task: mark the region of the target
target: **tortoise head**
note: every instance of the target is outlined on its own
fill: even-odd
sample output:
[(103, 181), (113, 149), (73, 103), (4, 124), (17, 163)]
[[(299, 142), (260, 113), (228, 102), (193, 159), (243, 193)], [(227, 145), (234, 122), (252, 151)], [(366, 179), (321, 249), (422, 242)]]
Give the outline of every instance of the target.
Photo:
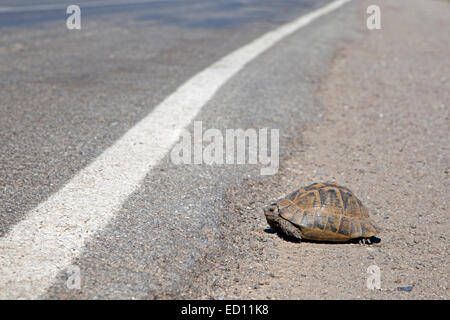
[(264, 207), (264, 212), (266, 219), (268, 223), (271, 228), (276, 230), (280, 227), (278, 222), (280, 218), (279, 215), (279, 211), (278, 206), (276, 202), (274, 202)]

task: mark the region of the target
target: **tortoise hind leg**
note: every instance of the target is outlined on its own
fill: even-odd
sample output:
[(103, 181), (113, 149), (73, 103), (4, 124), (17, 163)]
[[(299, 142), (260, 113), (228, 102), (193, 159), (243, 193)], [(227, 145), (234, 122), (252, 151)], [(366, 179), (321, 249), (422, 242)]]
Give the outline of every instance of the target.
[(377, 226), (374, 222), (369, 219), (364, 219), (362, 220), (361, 221), (361, 237), (364, 238), (371, 238), (371, 237), (376, 235), (377, 234), (381, 231), (381, 228)]

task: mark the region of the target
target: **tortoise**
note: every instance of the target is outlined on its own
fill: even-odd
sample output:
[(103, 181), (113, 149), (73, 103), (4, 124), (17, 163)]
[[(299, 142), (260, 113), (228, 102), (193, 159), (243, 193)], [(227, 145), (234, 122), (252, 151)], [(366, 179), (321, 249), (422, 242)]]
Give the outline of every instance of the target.
[(284, 198), (265, 207), (264, 211), (267, 222), (272, 229), (291, 238), (330, 242), (346, 242), (352, 239), (364, 239), (372, 237), (382, 231), (370, 218), (367, 210), (356, 196), (347, 188), (334, 183), (315, 183), (291, 193)]

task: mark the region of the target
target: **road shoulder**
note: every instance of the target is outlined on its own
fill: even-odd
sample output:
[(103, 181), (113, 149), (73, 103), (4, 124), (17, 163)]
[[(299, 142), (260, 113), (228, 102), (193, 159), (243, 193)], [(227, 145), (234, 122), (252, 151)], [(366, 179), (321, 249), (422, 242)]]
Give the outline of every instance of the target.
[[(228, 192), (227, 201), (229, 208), (234, 211), (234, 223), (223, 226), (223, 233), (241, 255), (232, 259), (224, 260), (209, 277), (201, 298), (250, 299), (448, 299), (448, 253), (449, 247), (448, 203), (450, 151), (448, 146), (449, 132), (449, 40), (447, 35), (436, 30), (449, 30), (450, 5), (445, 1), (413, 1), (407, 3), (398, 1), (378, 1), (382, 11), (382, 30), (372, 31), (365, 30), (365, 10), (371, 2), (361, 1), (359, 10), (361, 39), (343, 45), (336, 55), (328, 76), (321, 81), (317, 94), (322, 110), (315, 121), (311, 121), (292, 146), (291, 154), (282, 162), (279, 174), (273, 179), (250, 179), (245, 181), (245, 193), (242, 186)], [(298, 243), (288, 242), (269, 232), (262, 211), (263, 204), (298, 187), (317, 181), (335, 181), (352, 189), (368, 208), (373, 219), (383, 227), (380, 243), (374, 245)], [(368, 290), (366, 286), (367, 267), (377, 265), (381, 271), (381, 290)], [(413, 286), (408, 293), (397, 288)]]

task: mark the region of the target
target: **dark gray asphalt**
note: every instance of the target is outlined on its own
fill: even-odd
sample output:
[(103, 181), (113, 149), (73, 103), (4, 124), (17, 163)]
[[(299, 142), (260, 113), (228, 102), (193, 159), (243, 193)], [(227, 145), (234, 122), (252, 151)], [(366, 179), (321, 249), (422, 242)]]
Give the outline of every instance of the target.
[[(183, 25), (179, 26), (170, 22), (170, 16), (183, 16), (183, 10), (173, 2), (166, 9), (155, 14), (151, 4), (146, 5), (148, 11), (114, 13), (122, 7), (98, 8), (104, 11), (112, 10), (105, 20), (99, 16), (84, 21), (85, 10), (82, 9), (82, 31), (70, 31), (65, 28), (65, 12), (59, 22), (36, 23), (26, 28), (21, 27), (1, 28), (0, 49), (0, 67), (1, 159), (2, 193), (0, 209), (1, 226), (0, 235), (6, 231), (9, 225), (20, 220), (24, 213), (54, 192), (75, 173), (125, 132), (184, 81), (216, 60), (278, 24), (300, 14), (305, 5), (298, 5), (298, 10), (279, 10), (274, 23), (263, 19), (219, 29), (211, 22), (212, 28), (190, 28)], [(186, 9), (186, 21), (212, 20), (207, 13), (210, 8), (209, 1), (197, 1)], [(29, 12), (13, 19), (19, 23), (26, 21), (28, 16), (36, 13)], [(156, 20), (141, 18), (151, 13), (158, 15)], [(50, 20), (52, 12), (37, 12)], [(1, 22), (11, 14), (0, 14)], [(232, 11), (227, 14), (232, 21), (235, 15)], [(295, 1), (289, 4), (295, 8)], [(25, 0), (17, 4), (25, 5)], [(206, 7), (203, 13), (199, 8)], [(237, 7), (236, 12), (243, 11)]]
[[(280, 23), (290, 16), (302, 10), (319, 6), (327, 1), (301, 0), (288, 1), (266, 0), (259, 0), (237, 1), (221, 0), (216, 1), (198, 0), (191, 1), (179, 0), (160, 1), (154, 0), (130, 0), (128, 4), (120, 4), (128, 1), (122, 0), (85, 0), (74, 2), (70, 0), (58, 1), (54, 0), (40, 1), (22, 0), (18, 1), (0, 1), (0, 27), (31, 26), (41, 22), (58, 21), (64, 23), (66, 16), (66, 7), (73, 4), (79, 5), (82, 11), (83, 21), (87, 22), (110, 19), (112, 14), (129, 15), (126, 19), (159, 24), (172, 25), (182, 28), (204, 28), (219, 29), (248, 24), (254, 22), (265, 22)], [(13, 7), (20, 12), (13, 11), (2, 14), (1, 7)], [(28, 6), (55, 6), (55, 8), (49, 8), (41, 10), (34, 10)]]
[[(82, 31), (68, 31), (65, 26), (65, 15), (53, 11), (0, 14), (0, 189), (0, 235), (22, 219), (28, 210), (45, 200), (118, 138), (182, 83), (218, 59), (274, 27), (322, 5), (328, 1), (274, 1), (172, 1), (138, 5), (92, 8), (82, 10)], [(167, 160), (151, 172), (140, 189), (128, 199), (114, 221), (87, 245), (84, 255), (74, 262), (82, 268), (82, 291), (66, 290), (63, 272), (47, 296), (51, 298), (136, 298), (185, 297), (199, 267), (212, 253), (222, 251), (218, 226), (232, 217), (223, 197), (229, 185), (239, 185), (246, 176), (259, 174), (259, 168), (252, 166), (175, 166)], [(316, 81), (324, 72), (337, 47), (348, 34), (352, 19), (350, 6), (325, 17), (296, 33), (253, 62), (218, 93), (197, 118), (208, 128), (280, 128), (282, 155), (290, 151), (287, 144), (301, 131), (303, 120), (314, 115), (316, 107), (313, 95)], [(0, 6), (29, 4), (29, 1), (1, 1)]]

